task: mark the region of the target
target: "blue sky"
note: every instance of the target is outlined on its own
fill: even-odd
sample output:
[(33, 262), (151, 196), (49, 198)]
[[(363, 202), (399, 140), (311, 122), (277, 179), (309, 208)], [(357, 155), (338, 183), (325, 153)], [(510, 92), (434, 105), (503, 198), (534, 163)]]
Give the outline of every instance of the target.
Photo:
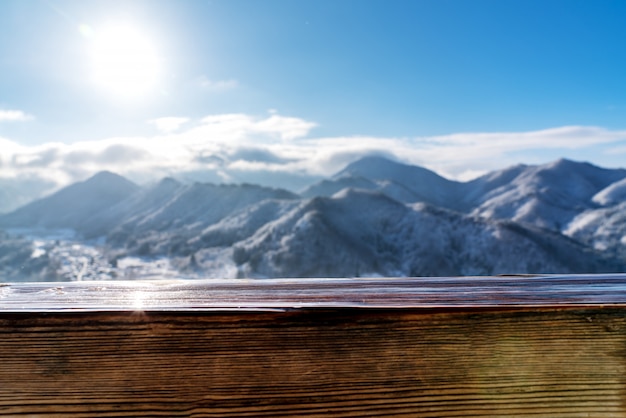
[[(61, 183), (84, 177), (102, 168), (121, 172), (140, 180), (171, 173), (209, 181), (248, 181), (256, 179), (296, 187), (313, 178), (330, 174), (363, 153), (383, 153), (461, 179), (519, 162), (543, 163), (563, 156), (607, 166), (621, 166), (626, 148), (626, 1), (592, 0), (167, 0), (133, 1), (1, 0), (0, 11), (0, 177), (49, 175)], [(152, 51), (150, 70), (140, 74), (139, 83), (151, 79), (139, 92), (106, 77), (95, 77), (101, 39), (108, 50), (126, 47), (106, 40), (119, 28), (131, 28), (128, 43)]]

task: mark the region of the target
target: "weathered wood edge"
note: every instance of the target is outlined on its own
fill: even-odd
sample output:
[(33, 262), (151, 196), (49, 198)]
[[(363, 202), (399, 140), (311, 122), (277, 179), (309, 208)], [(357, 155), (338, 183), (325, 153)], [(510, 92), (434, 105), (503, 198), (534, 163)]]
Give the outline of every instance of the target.
[(284, 279), (188, 280), (83, 282), (0, 283), (0, 313), (23, 312), (161, 311), (281, 311), (297, 309), (338, 309), (342, 308), (375, 309), (410, 309), (437, 310), (550, 308), (555, 307), (626, 307), (626, 274), (603, 274), (599, 275), (553, 275), (477, 277), (320, 279)]

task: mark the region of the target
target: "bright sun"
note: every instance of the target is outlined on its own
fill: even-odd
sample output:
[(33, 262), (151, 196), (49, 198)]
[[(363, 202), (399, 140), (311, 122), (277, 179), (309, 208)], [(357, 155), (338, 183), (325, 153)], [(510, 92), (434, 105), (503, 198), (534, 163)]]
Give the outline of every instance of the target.
[(91, 49), (94, 82), (109, 93), (119, 98), (130, 99), (141, 97), (147, 94), (155, 88), (159, 77), (160, 69), (160, 60), (152, 40), (140, 30), (132, 25), (116, 24), (104, 28), (93, 33)]

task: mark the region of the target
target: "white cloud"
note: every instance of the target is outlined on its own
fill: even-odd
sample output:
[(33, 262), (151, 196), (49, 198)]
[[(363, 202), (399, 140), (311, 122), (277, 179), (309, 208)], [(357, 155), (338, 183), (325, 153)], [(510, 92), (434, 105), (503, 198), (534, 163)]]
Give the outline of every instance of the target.
[(19, 110), (0, 110), (0, 122), (26, 121), (33, 119), (33, 116)]
[(202, 125), (195, 129), (196, 133), (200, 132), (213, 134), (212, 138), (222, 142), (226, 140), (232, 143), (234, 141), (247, 141), (273, 143), (276, 139), (285, 140), (292, 140), (305, 137), (317, 125), (313, 122), (307, 121), (301, 118), (289, 117), (273, 114), (267, 118), (257, 118), (249, 115), (241, 114), (223, 114), (219, 115), (211, 115), (206, 117), (201, 120)]
[(212, 80), (207, 77), (203, 75), (197, 79), (197, 84), (203, 89), (215, 91), (221, 91), (234, 89), (240, 86), (239, 85), (238, 81), (233, 79), (221, 80)]
[[(521, 162), (533, 163), (536, 161), (524, 160), (527, 156), (540, 154), (544, 157), (535, 158), (538, 162), (563, 157), (576, 159), (580, 157), (591, 160), (598, 156), (597, 148), (620, 142), (626, 140), (626, 131), (614, 130), (590, 126), (566, 126), (535, 131), (519, 132), (472, 133), (463, 133), (425, 138), (416, 138), (411, 141), (411, 147), (405, 151), (415, 159), (419, 159), (444, 174), (458, 178), (464, 173), (475, 171), (489, 171)], [(599, 158), (596, 164), (603, 164)], [(466, 173), (463, 178), (467, 179)]]
[(499, 152), (533, 148), (557, 148), (574, 149), (589, 146), (615, 142), (626, 139), (626, 131), (611, 131), (601, 127), (577, 126), (566, 126), (536, 131), (520, 132), (474, 133), (463, 133), (425, 138), (427, 144), (454, 146), (488, 148)]
[[(231, 163), (237, 160), (241, 161), (264, 160), (270, 161), (269, 168), (273, 171), (285, 161), (281, 153), (275, 154), (270, 146), (285, 139), (303, 138), (315, 124), (298, 118), (273, 115), (263, 118), (242, 114), (224, 114), (207, 116), (188, 128), (179, 130), (183, 124), (190, 122), (187, 118), (162, 118), (149, 121), (162, 130), (161, 134), (149, 137), (122, 137), (103, 140), (78, 142), (71, 144), (51, 143), (35, 146), (23, 146), (7, 139), (0, 139), (2, 148), (0, 177), (10, 177), (16, 175), (31, 175), (54, 179), (60, 185), (83, 179), (101, 170), (110, 170), (142, 181), (156, 179), (163, 176), (194, 172), (199, 179), (199, 171), (222, 170), (218, 176), (229, 179), (228, 173), (223, 171)], [(285, 167), (284, 172), (290, 171)]]
[(261, 120), (255, 123), (254, 129), (258, 132), (274, 135), (283, 140), (292, 140), (306, 136), (310, 130), (317, 126), (317, 124), (298, 118), (281, 116), (273, 113), (269, 118)]
[(584, 155), (584, 159), (603, 165), (603, 152), (622, 145), (626, 140), (626, 131), (610, 130), (599, 127), (572, 126), (526, 132), (468, 133), (427, 137), (376, 137), (370, 136), (314, 137), (312, 131), (316, 124), (308, 120), (272, 113), (265, 117), (257, 117), (245, 114), (229, 114), (209, 115), (195, 122), (185, 118), (162, 118), (151, 121), (162, 133), (147, 137), (124, 137), (95, 141), (84, 141), (71, 144), (51, 143), (35, 146), (20, 145), (7, 139), (0, 138), (0, 177), (24, 176), (52, 179), (60, 185), (83, 179), (101, 170), (110, 170), (139, 181), (156, 180), (161, 177), (171, 175), (203, 181), (241, 181), (270, 184), (281, 187), (300, 187), (315, 179), (333, 174), (349, 163), (367, 154), (389, 155), (405, 162), (426, 167), (450, 178), (468, 180), (483, 173), (521, 162), (532, 163), (545, 162), (561, 157), (577, 159), (573, 155)]
[(161, 118), (153, 119), (148, 121), (148, 123), (153, 124), (160, 131), (164, 133), (170, 133), (178, 130), (181, 126), (189, 121), (189, 118), (183, 117), (163, 117)]
[(4, 153), (5, 156), (16, 154), (19, 151), (24, 147), (19, 144), (18, 143), (5, 138), (0, 137), (0, 150), (2, 150), (2, 153), (0, 153), (0, 159)]

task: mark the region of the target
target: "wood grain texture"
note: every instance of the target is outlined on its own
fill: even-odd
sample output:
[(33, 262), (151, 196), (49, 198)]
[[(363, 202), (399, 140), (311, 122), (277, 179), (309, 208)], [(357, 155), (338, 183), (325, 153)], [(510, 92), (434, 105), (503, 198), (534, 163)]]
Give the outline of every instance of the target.
[(191, 310), (252, 310), (347, 307), (371, 308), (534, 307), (601, 305), (626, 305), (626, 274), (606, 275), (525, 276), (485, 277), (350, 279), (181, 280), (144, 281), (40, 283), (0, 284), (0, 312), (66, 311)]
[(432, 312), (421, 310), (336, 309), (283, 312), (100, 312), (29, 314), (0, 314), (0, 415), (37, 417), (144, 416), (244, 417), (325, 416), (343, 417), (388, 416), (423, 417), (622, 417), (626, 415), (626, 314), (622, 308), (548, 309), (535, 309)]
[(0, 285), (0, 416), (37, 417), (287, 417), (383, 417), (626, 417), (626, 275), (470, 278), (358, 279), (45, 283)]

